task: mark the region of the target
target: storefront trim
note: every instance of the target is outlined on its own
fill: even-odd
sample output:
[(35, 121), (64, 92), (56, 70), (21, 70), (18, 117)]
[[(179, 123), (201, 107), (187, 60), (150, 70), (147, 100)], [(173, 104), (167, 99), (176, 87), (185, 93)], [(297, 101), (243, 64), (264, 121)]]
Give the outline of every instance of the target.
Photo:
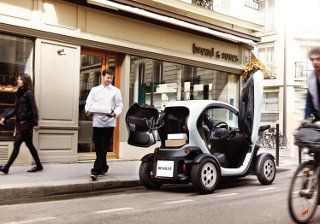
[(249, 39), (239, 37), (229, 33), (226, 33), (211, 29), (210, 28), (198, 25), (175, 18), (162, 15), (152, 12), (147, 11), (142, 9), (132, 7), (114, 2), (106, 0), (87, 0), (88, 3), (94, 4), (105, 7), (110, 8), (117, 10), (121, 10), (135, 14), (145, 17), (157, 20), (189, 29), (197, 31), (227, 39), (237, 43), (243, 43), (251, 45), (255, 45), (255, 42)]
[(226, 66), (220, 65), (215, 61), (209, 63), (202, 61), (193, 60), (177, 56), (160, 54), (155, 52), (147, 51), (125, 47), (117, 45), (113, 45), (101, 42), (85, 39), (49, 32), (38, 30), (33, 29), (25, 27), (20, 27), (2, 23), (0, 23), (0, 31), (7, 33), (17, 34), (34, 38), (39, 38), (53, 41), (57, 41), (68, 44), (83, 46), (89, 48), (104, 50), (114, 52), (119, 52), (125, 54), (133, 55), (155, 59), (157, 60), (168, 61), (176, 63), (185, 64), (204, 68), (211, 69), (228, 72), (236, 74), (242, 74), (243, 69), (241, 65), (234, 65), (234, 67), (229, 67), (232, 65), (228, 64)]
[[(151, 5), (146, 4), (139, 2), (128, 0), (113, 0), (112, 2), (132, 7), (155, 13), (161, 15), (174, 18), (182, 21), (194, 24), (218, 31), (226, 34), (230, 34), (257, 42), (261, 42), (261, 38), (252, 35), (228, 28), (207, 22), (192, 18), (191, 17), (176, 13), (177, 12), (170, 11), (155, 7)], [(69, 2), (91, 8), (112, 12), (116, 14), (128, 17), (135, 18), (134, 14), (130, 14), (126, 12), (119, 10), (115, 11), (114, 7), (107, 8), (103, 6), (100, 6), (84, 2), (80, 2), (76, 0), (62, 0), (68, 2)], [(259, 31), (262, 27), (256, 23), (254, 27), (250, 26), (251, 30)], [(140, 19), (144, 21), (148, 18), (142, 16)], [(89, 2), (91, 1), (86, 1)], [(165, 4), (167, 3), (162, 3)], [(246, 22), (248, 21), (243, 21)]]

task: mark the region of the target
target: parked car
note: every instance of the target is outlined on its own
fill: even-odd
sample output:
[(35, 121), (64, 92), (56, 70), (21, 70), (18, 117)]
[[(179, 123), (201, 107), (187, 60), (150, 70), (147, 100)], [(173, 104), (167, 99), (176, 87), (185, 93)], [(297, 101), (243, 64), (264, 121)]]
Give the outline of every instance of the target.
[[(156, 143), (158, 133), (161, 143), (160, 147), (155, 148), (154, 152), (146, 155), (141, 160), (139, 175), (141, 184), (148, 189), (154, 189), (168, 183), (192, 183), (195, 189), (201, 193), (212, 193), (222, 177), (241, 177), (251, 174), (255, 174), (261, 184), (267, 185), (274, 181), (276, 174), (276, 168), (274, 157), (268, 153), (258, 154), (259, 146), (257, 140), (259, 129), (263, 91), (263, 77), (259, 70), (247, 80), (240, 97), (239, 110), (232, 106), (223, 102), (211, 100), (194, 100), (169, 102), (160, 117), (156, 108), (141, 107), (134, 102), (128, 110), (125, 118), (129, 135), (128, 144), (141, 147), (148, 147)], [(261, 127), (261, 132), (269, 127)]]

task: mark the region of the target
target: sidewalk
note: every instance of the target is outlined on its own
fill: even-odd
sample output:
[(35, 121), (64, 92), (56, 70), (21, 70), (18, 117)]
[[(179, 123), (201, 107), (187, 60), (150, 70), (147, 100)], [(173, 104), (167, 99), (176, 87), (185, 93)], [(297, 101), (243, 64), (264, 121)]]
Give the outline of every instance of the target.
[(110, 189), (140, 186), (138, 174), (140, 161), (125, 161), (111, 160), (108, 161), (109, 171), (106, 175), (98, 178), (98, 181), (93, 182), (90, 178), (90, 171), (93, 165), (93, 162), (84, 163), (60, 164), (55, 164), (51, 163), (47, 164), (43, 164), (44, 168), (44, 171), (33, 173), (29, 173), (26, 171), (32, 167), (32, 165), (19, 165), (11, 167), (8, 175), (0, 174), (0, 202), (19, 200), (74, 193), (81, 193)]
[[(294, 151), (294, 153), (293, 153), (289, 150), (280, 148), (279, 151), (279, 167), (276, 168), (280, 169), (284, 168), (285, 169), (296, 169), (299, 164), (298, 157), (298, 151)], [(276, 159), (276, 150), (274, 149), (264, 148), (260, 148), (259, 152), (257, 153), (269, 153), (273, 155)]]
[[(8, 175), (0, 174), (0, 202), (6, 203), (5, 202), (28, 199), (75, 193), (82, 193), (102, 190), (140, 186), (138, 174), (140, 161), (128, 161), (110, 160), (108, 163), (110, 167), (106, 176), (99, 177), (97, 181), (93, 182), (90, 178), (90, 171), (93, 165), (93, 162), (84, 163), (60, 164), (44, 164), (44, 171), (33, 173), (29, 173), (26, 171), (32, 167), (32, 165), (22, 165), (12, 166)], [(278, 170), (295, 169), (298, 165), (298, 161), (297, 156), (293, 157), (286, 149), (280, 149), (280, 162)], [(261, 149), (258, 153), (269, 152), (275, 156), (275, 150), (269, 149)]]

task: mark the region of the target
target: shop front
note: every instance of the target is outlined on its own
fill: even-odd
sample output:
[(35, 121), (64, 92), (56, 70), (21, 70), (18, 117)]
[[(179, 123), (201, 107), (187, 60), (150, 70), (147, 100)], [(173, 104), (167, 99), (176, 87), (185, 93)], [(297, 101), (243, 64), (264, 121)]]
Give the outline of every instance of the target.
[[(137, 149), (127, 144), (127, 132), (124, 118), (127, 110), (134, 101), (146, 106), (154, 106), (160, 113), (169, 101), (206, 99), (222, 101), (237, 107), (240, 95), (242, 66), (250, 59), (251, 39), (243, 42), (232, 36), (224, 39), (220, 32), (219, 38), (173, 29), (164, 23), (156, 24), (145, 21), (140, 18), (120, 15), (119, 10), (115, 11), (87, 3), (78, 5), (72, 1), (64, 1), (52, 0), (48, 1), (30, 0), (5, 4), (0, 1), (0, 25), (0, 113), (7, 111), (13, 106), (16, 80), (19, 73), (28, 73), (33, 77), (36, 100), (39, 108), (39, 118), (40, 130), (34, 133), (34, 141), (43, 162), (75, 162), (81, 160), (90, 160), (95, 158), (95, 150), (92, 141), (92, 119), (85, 114), (84, 107), (88, 95), (92, 87), (101, 84), (101, 71), (105, 68), (111, 68), (115, 70), (114, 86), (120, 88), (124, 105), (123, 112), (117, 121), (117, 127), (108, 151), (108, 159), (139, 159), (153, 148)], [(8, 124), (0, 129), (0, 163), (5, 162), (12, 149), (15, 136), (15, 126), (13, 118)], [(32, 159), (27, 150), (22, 149), (17, 161), (21, 163), (30, 163)], [(18, 7), (21, 14), (15, 13)]]

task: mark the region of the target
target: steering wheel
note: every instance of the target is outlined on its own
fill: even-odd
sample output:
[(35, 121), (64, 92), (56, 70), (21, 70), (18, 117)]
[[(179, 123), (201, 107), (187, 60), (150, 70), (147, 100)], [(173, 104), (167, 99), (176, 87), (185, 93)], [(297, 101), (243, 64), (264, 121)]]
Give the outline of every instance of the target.
[(229, 132), (230, 132), (230, 128), (228, 124), (226, 122), (222, 121), (223, 122), (219, 122), (215, 125), (214, 126), (212, 130), (213, 134), (214, 132), (215, 134), (216, 128), (224, 128), (227, 130), (224, 132), (223, 133), (222, 135), (220, 131), (219, 136), (219, 138), (223, 138), (222, 139), (228, 136)]

